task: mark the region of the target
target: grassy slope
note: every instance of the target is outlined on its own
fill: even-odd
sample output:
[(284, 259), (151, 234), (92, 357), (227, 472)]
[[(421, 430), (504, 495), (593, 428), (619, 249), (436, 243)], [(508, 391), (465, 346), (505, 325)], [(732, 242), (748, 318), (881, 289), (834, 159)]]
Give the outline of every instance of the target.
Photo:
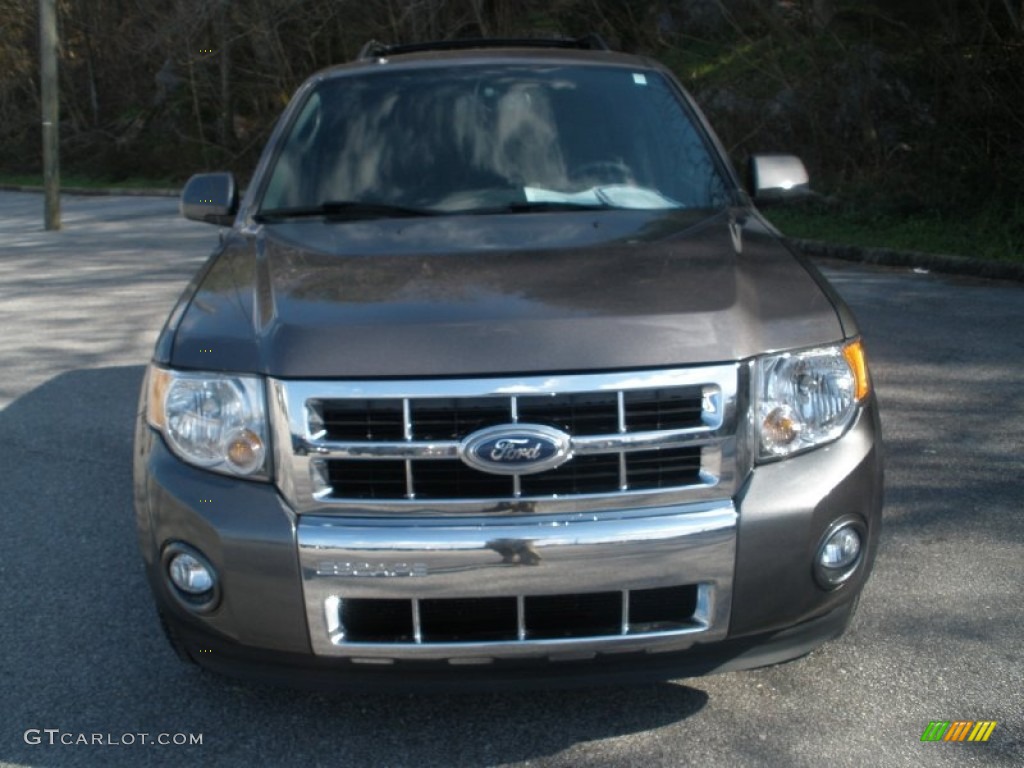
[(854, 212), (831, 212), (813, 211), (799, 208), (773, 207), (765, 212), (772, 223), (789, 236), (842, 244), (959, 255), (986, 259), (1024, 262), (1024, 210), (1005, 212), (990, 211), (968, 217), (954, 219), (937, 215), (904, 217), (859, 214)]
[[(769, 208), (765, 213), (778, 228), (790, 236), (848, 245), (967, 256), (975, 258), (1024, 262), (1024, 197), (1007, 201), (993, 201), (968, 213), (931, 211), (899, 212), (901, 196), (885, 188), (860, 189), (849, 195), (826, 184), (820, 191), (839, 199), (839, 205), (782, 206)], [(788, 79), (797, 80), (803, 75), (801, 70), (815, 71), (815, 62), (801, 58), (799, 47), (782, 56), (770, 42), (762, 39), (742, 45), (715, 45), (695, 40), (687, 49), (668, 53), (667, 62), (691, 90), (724, 84), (752, 98), (759, 88), (771, 91)], [(841, 50), (831, 51), (825, 48), (825, 58), (844, 56)], [(724, 125), (712, 114), (712, 124)], [(787, 147), (798, 153), (800, 147)]]

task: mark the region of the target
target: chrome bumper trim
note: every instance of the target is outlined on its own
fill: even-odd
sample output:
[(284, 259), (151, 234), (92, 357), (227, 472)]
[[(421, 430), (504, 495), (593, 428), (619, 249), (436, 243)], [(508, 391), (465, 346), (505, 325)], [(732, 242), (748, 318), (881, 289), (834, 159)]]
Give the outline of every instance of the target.
[[(671, 508), (623, 511), (616, 516), (561, 518), (478, 518), (470, 520), (431, 518), (400, 526), (384, 520), (305, 516), (300, 519), (297, 531), (307, 617), (313, 650), (318, 655), (370, 659), (424, 659), (458, 661), (557, 656), (566, 654), (680, 650), (696, 643), (723, 639), (728, 631), (736, 541), (737, 514), (730, 501)], [(522, 606), (524, 597), (621, 591), (625, 607), (629, 590), (697, 584), (697, 606), (689, 625), (658, 631), (632, 630), (625, 609), (619, 634), (530, 640)], [(486, 598), (491, 597), (517, 598), (518, 639), (508, 641), (424, 643), (418, 621), (418, 601), (431, 598)], [(415, 628), (413, 642), (347, 642), (340, 616), (344, 599), (409, 600)], [(530, 557), (509, 557), (510, 552), (526, 552)]]
[[(343, 442), (323, 440), (301, 439), (295, 441), (297, 454), (327, 459), (376, 460), (382, 459), (448, 460), (460, 458), (460, 441), (360, 442)], [(714, 436), (711, 426), (686, 430), (575, 437), (570, 439), (571, 453), (579, 456), (609, 453), (625, 453), (691, 446), (718, 446), (730, 438), (723, 436)]]

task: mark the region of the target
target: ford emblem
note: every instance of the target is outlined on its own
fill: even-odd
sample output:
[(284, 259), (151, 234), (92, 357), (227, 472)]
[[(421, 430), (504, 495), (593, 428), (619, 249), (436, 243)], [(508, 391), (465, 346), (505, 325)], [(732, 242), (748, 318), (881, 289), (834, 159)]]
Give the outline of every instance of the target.
[(555, 468), (571, 458), (571, 439), (569, 435), (559, 430), (542, 425), (522, 424), (512, 424), (481, 429), (467, 436), (460, 445), (460, 456), (465, 463), (474, 468), (488, 473), (506, 475), (521, 475), (538, 473)]

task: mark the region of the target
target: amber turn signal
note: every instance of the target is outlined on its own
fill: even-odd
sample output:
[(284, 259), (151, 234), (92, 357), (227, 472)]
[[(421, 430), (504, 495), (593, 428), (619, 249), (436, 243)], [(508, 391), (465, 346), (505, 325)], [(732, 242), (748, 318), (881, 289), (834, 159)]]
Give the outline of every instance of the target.
[(871, 387), (866, 358), (862, 342), (858, 340), (846, 345), (843, 349), (843, 355), (852, 370), (855, 381), (855, 399), (859, 402), (864, 400), (870, 393)]

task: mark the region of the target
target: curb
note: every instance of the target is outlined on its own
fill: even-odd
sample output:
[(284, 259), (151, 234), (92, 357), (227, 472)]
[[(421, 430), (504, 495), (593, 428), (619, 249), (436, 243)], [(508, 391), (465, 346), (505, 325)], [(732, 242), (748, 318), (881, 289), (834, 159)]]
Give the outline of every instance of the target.
[(871, 248), (834, 244), (818, 241), (795, 238), (785, 238), (786, 242), (793, 248), (809, 256), (830, 258), (876, 265), (924, 269), (933, 272), (1011, 281), (1024, 282), (1024, 263), (985, 260), (961, 256), (911, 251), (900, 251), (883, 248)]

